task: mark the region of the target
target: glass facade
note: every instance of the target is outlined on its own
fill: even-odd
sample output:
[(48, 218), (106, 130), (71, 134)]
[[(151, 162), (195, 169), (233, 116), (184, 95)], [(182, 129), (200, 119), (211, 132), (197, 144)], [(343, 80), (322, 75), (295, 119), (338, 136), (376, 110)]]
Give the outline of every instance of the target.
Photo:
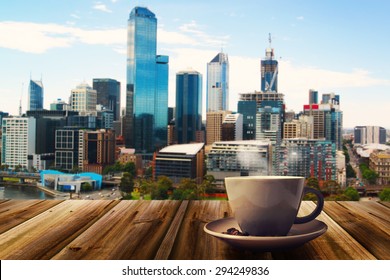
[(178, 144), (190, 143), (196, 141), (196, 132), (201, 130), (202, 126), (202, 75), (196, 71), (183, 71), (176, 74), (176, 116), (175, 120), (176, 132), (176, 139)]
[(36, 81), (30, 80), (29, 89), (29, 93), (28, 110), (36, 110), (43, 109), (43, 97), (44, 91), (42, 81)]
[(111, 79), (93, 79), (93, 88), (97, 93), (97, 104), (103, 105), (107, 109), (113, 111), (114, 116), (114, 120), (119, 120), (120, 116), (120, 84), (117, 80)]
[(66, 170), (71, 171), (74, 167), (79, 166), (79, 139), (80, 137), (78, 129), (56, 129), (55, 144), (56, 149), (55, 154), (55, 167), (62, 170)]
[(168, 109), (168, 56), (156, 56), (157, 20), (154, 13), (146, 8), (140, 7), (136, 7), (131, 11), (128, 23), (127, 67), (126, 117), (125, 136), (126, 146), (130, 146), (134, 147), (137, 153), (141, 153), (150, 154), (160, 147), (166, 145), (166, 133)]
[(287, 176), (302, 176), (306, 178), (315, 177), (321, 180), (336, 180), (336, 145), (330, 141), (307, 139), (284, 139), (281, 148), (281, 162), (280, 175)]
[(261, 91), (264, 92), (271, 91), (278, 92), (278, 61), (274, 60), (274, 56), (273, 49), (268, 48), (266, 51), (266, 58), (263, 60), (261, 60)]
[(229, 67), (228, 56), (223, 53), (219, 53), (211, 62), (207, 64), (207, 89), (206, 110), (207, 112), (220, 111), (224, 111), (228, 110), (229, 92)]
[(243, 116), (243, 140), (254, 140), (256, 136), (256, 101), (239, 101), (238, 104), (238, 113), (242, 114)]

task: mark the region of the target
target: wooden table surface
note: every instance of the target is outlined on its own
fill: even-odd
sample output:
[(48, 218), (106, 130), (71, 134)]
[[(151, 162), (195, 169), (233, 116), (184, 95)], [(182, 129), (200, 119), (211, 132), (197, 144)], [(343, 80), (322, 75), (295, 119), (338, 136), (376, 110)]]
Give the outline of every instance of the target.
[[(369, 201), (359, 202), (325, 202), (324, 210), (318, 219), (326, 223), (329, 228), (325, 234), (297, 248), (272, 252), (258, 252), (236, 249), (203, 231), (205, 223), (233, 215), (227, 201), (130, 201), (108, 200), (0, 200), (0, 259), (63, 259), (70, 260), (87, 259), (91, 260), (144, 259), (277, 259), (329, 259), (333, 260), (364, 259), (373, 259), (390, 260), (390, 203)], [(303, 201), (300, 212), (304, 214), (310, 212), (315, 203)]]

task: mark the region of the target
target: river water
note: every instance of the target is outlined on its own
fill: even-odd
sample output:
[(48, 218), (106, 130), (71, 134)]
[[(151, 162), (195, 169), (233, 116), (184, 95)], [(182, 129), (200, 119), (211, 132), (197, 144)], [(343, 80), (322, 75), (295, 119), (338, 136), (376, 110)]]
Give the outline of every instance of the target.
[(41, 190), (35, 187), (21, 186), (5, 186), (4, 189), (0, 188), (0, 199), (19, 199), (24, 200), (33, 199), (37, 199), (48, 200), (53, 199), (55, 198), (47, 194)]

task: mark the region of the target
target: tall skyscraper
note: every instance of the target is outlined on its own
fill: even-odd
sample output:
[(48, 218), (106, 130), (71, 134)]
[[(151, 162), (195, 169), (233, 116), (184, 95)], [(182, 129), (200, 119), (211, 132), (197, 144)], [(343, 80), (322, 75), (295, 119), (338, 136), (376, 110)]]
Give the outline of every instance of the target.
[(120, 116), (120, 82), (116, 80), (112, 79), (105, 78), (103, 79), (93, 79), (93, 88), (97, 93), (97, 104), (103, 105), (107, 109), (113, 111), (114, 116), (114, 120), (119, 120)]
[(309, 104), (318, 104), (318, 91), (311, 89), (309, 91)]
[(81, 83), (81, 84), (71, 91), (70, 103), (71, 109), (72, 111), (76, 111), (80, 113), (82, 115), (92, 114), (94, 112), (96, 115), (97, 95), (96, 90), (92, 89), (87, 83)]
[(271, 46), (271, 33), (269, 36), (269, 46), (266, 50), (266, 57), (262, 60), (261, 61), (261, 91), (264, 92), (272, 91), (274, 92), (278, 92), (278, 61), (274, 59), (274, 50)]
[(228, 58), (227, 54), (221, 52), (216, 55), (207, 65), (207, 95), (206, 110), (207, 112), (222, 111), (228, 110), (229, 92), (229, 65)]
[(336, 150), (342, 150), (342, 133), (343, 113), (340, 109), (340, 104), (339, 106), (340, 99), (339, 95), (335, 95), (333, 92), (329, 94), (323, 94), (321, 104), (314, 104), (304, 105), (304, 114), (313, 117), (313, 135), (314, 139), (324, 139), (332, 141), (336, 146)]
[(44, 90), (42, 81), (36, 81), (30, 80), (29, 86), (28, 105), (28, 110), (38, 110), (43, 109), (43, 106)]
[(167, 141), (168, 107), (168, 56), (156, 56), (157, 20), (155, 14), (148, 9), (143, 7), (135, 7), (130, 14), (128, 22), (127, 63), (126, 109), (126, 115), (124, 119), (124, 126), (125, 142), (127, 147), (134, 147), (137, 153), (150, 154), (156, 150), (166, 145)]
[(202, 76), (199, 72), (191, 70), (186, 71), (177, 72), (176, 79), (176, 115), (175, 119), (176, 135), (177, 144), (184, 144), (194, 142), (196, 141), (196, 132), (201, 130), (202, 126)]

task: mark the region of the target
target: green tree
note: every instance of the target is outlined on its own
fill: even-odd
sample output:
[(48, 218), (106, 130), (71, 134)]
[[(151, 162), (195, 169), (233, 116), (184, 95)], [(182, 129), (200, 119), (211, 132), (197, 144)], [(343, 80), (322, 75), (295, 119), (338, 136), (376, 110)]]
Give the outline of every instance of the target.
[(390, 188), (385, 188), (379, 193), (379, 197), (381, 201), (390, 201)]
[(317, 178), (313, 177), (309, 177), (306, 181), (306, 185), (309, 187), (319, 190), (320, 190), (319, 186), (319, 182)]
[(327, 180), (329, 181), (325, 181), (323, 187), (324, 185), (324, 190), (323, 192), (330, 195), (336, 194), (340, 192), (340, 187), (338, 183), (334, 180)]
[(134, 178), (136, 175), (136, 170), (135, 163), (133, 162), (127, 162), (127, 163), (121, 166), (121, 171), (130, 173)]
[(376, 182), (377, 177), (378, 179), (378, 174), (372, 170), (365, 164), (360, 164), (360, 171), (361, 169), (363, 179), (365, 179), (371, 184), (375, 184)]
[(85, 191), (86, 192), (91, 191), (93, 190), (93, 186), (88, 182), (85, 182), (81, 184), (81, 191)]
[(157, 181), (152, 189), (151, 194), (152, 199), (161, 200), (167, 199), (170, 197), (169, 196), (168, 192), (173, 189), (173, 183), (171, 179), (170, 179), (166, 176), (159, 176)]
[(204, 192), (208, 194), (215, 193), (216, 189), (215, 184), (215, 180), (214, 176), (210, 175), (205, 175), (203, 179), (202, 186), (202, 190), (203, 188)]
[(153, 175), (153, 169), (150, 165), (150, 167), (146, 168), (144, 176), (146, 177), (144, 178), (151, 178)]
[(122, 177), (121, 180), (119, 187), (120, 186), (121, 191), (127, 194), (131, 194), (132, 191), (133, 193), (134, 187), (134, 180), (131, 174), (126, 172), (124, 172)]
[(360, 199), (360, 197), (358, 191), (354, 188), (352, 187), (348, 187), (344, 192), (344, 196), (349, 200), (355, 201), (359, 201)]
[(173, 196), (174, 199), (183, 199), (190, 200), (201, 199), (204, 193), (204, 190), (203, 190), (201, 185), (197, 185), (194, 179), (184, 178), (183, 178), (180, 183), (177, 189), (174, 191)]
[(347, 164), (346, 169), (346, 174), (347, 178), (356, 178), (356, 173), (352, 166), (349, 164)]

